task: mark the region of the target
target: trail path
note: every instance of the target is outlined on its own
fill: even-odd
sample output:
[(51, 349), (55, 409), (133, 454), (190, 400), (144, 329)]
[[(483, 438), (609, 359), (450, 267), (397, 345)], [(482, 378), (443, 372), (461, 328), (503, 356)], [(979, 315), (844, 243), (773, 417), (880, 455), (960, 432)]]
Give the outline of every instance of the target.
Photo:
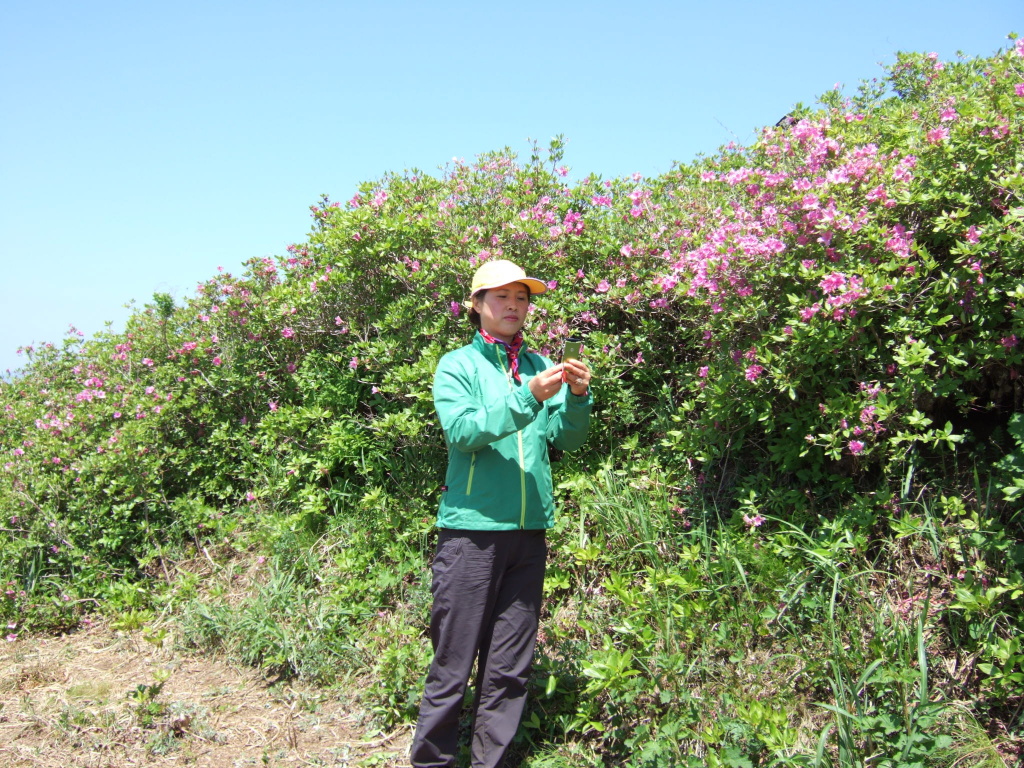
[(410, 736), (406, 729), (390, 734), (373, 733), (361, 720), (357, 707), (328, 691), (268, 680), (251, 668), (236, 665), (223, 658), (192, 654), (171, 647), (170, 641), (156, 646), (138, 633), (115, 632), (105, 626), (100, 626), (58, 638), (26, 638), (0, 644), (0, 767), (122, 768), (128, 766), (196, 766), (200, 768), (234, 768), (238, 766), (371, 766), (386, 768), (404, 765)]

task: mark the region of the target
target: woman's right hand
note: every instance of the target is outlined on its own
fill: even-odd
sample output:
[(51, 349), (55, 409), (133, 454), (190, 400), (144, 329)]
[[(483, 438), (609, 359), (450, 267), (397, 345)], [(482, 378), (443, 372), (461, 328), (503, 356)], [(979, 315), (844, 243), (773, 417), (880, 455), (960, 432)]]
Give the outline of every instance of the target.
[(562, 364), (558, 364), (537, 374), (529, 382), (529, 389), (538, 402), (543, 402), (558, 393), (563, 385), (562, 378)]

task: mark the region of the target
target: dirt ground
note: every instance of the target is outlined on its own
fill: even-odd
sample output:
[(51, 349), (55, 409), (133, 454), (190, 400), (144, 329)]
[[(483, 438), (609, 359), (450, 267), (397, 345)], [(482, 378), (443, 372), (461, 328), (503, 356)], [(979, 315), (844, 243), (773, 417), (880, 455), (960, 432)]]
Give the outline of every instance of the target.
[(227, 659), (191, 654), (175, 649), (172, 637), (156, 642), (138, 632), (124, 633), (99, 625), (65, 637), (0, 641), (0, 767), (121, 768), (127, 766), (192, 766), (216, 768), (243, 766), (405, 766), (411, 733), (406, 729), (387, 734), (370, 732), (352, 706), (329, 692), (263, 679), (256, 670), (231, 664)]

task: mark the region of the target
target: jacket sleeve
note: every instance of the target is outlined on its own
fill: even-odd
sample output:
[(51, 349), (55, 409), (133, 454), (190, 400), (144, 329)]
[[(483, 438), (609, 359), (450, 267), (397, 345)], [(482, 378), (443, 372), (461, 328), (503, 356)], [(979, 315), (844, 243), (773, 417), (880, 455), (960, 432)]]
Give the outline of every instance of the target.
[(535, 420), (543, 408), (526, 386), (512, 387), (499, 396), (484, 399), (478, 394), (479, 388), (474, 388), (471, 377), (477, 374), (467, 366), (442, 358), (434, 377), (433, 392), (435, 408), (449, 444), (462, 452), (473, 452), (518, 431)]
[[(590, 392), (582, 396), (573, 395), (568, 386), (563, 386), (561, 391), (545, 403), (547, 415), (547, 423), (546, 436), (549, 443), (557, 449), (567, 451), (578, 449), (585, 443), (589, 427), (592, 407), (592, 400)], [(549, 359), (541, 357), (541, 369), (549, 368), (554, 364)]]
[(568, 451), (577, 449), (583, 445), (586, 439), (591, 417), (592, 400), (589, 392), (582, 396), (573, 395), (567, 388), (557, 409), (549, 415), (547, 434), (548, 442), (558, 449)]

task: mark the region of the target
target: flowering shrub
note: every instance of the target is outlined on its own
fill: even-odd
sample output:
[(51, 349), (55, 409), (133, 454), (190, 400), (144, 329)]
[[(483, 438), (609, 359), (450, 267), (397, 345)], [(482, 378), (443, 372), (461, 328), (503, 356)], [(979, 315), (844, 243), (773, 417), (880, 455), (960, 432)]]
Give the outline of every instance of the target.
[(925, 458), (951, 456), (958, 440), (979, 434), (976, 418), (1009, 413), (1020, 403), (1021, 274), (1021, 58), (1018, 46), (990, 59), (941, 63), (926, 55), (901, 54), (886, 84), (865, 87), (851, 100), (829, 92), (820, 111), (793, 115), (746, 149), (735, 147), (655, 179), (586, 177), (572, 187), (564, 182), (560, 140), (522, 166), (508, 151), (453, 163), (440, 178), (412, 171), (364, 184), (345, 206), (325, 199), (312, 207), (313, 232), (279, 259), (253, 259), (242, 278), (222, 271), (181, 308), (164, 296), (134, 315), (125, 333), (33, 351), (23, 376), (3, 386), (4, 505), (21, 515), (15, 539), (30, 540), (27, 520), (79, 519), (85, 533), (116, 507), (131, 520), (177, 520), (169, 508), (179, 496), (226, 508), (271, 498), (281, 503), (306, 485), (321, 496), (341, 474), (333, 432), (360, 434), (387, 454), (394, 439), (441, 462), (428, 394), (433, 365), (443, 352), (463, 342), (469, 332), (458, 307), (474, 267), (487, 258), (508, 257), (550, 280), (555, 290), (535, 301), (531, 342), (550, 355), (570, 331), (588, 335), (587, 353), (601, 380), (596, 445), (603, 449), (635, 433), (679, 467), (697, 470), (732, 497), (751, 488), (766, 495), (767, 510), (791, 513), (816, 497), (879, 489), (882, 503), (910, 461), (921, 472)]
[[(564, 457), (561, 475), (585, 478), (599, 459), (627, 464), (641, 452), (666, 475), (675, 510), (715, 506), (753, 538), (781, 520), (798, 527), (831, 526), (846, 515), (859, 537), (924, 489), (974, 497), (1012, 444), (1004, 426), (1021, 409), (1024, 319), (1024, 47), (1019, 43), (991, 58), (942, 62), (926, 54), (901, 54), (883, 82), (866, 85), (851, 99), (830, 91), (819, 109), (797, 111), (746, 148), (734, 146), (653, 179), (586, 177), (569, 184), (560, 138), (522, 163), (508, 150), (450, 164), (437, 177), (411, 169), (363, 184), (345, 205), (324, 198), (311, 207), (312, 231), (278, 258), (251, 259), (240, 277), (221, 270), (180, 307), (161, 294), (132, 316), (125, 331), (28, 351), (23, 374), (0, 385), (0, 506), (8, 516), (0, 549), (0, 578), (10, 585), (0, 616), (10, 623), (69, 624), (82, 600), (110, 594), (111, 585), (147, 574), (171, 545), (238, 542), (235, 529), (322, 530), (329, 520), (345, 518), (352, 572), (372, 567), (397, 540), (422, 549), (444, 473), (445, 453), (431, 404), (431, 375), (441, 355), (465, 342), (471, 331), (460, 305), (475, 267), (489, 258), (510, 258), (549, 282), (550, 292), (536, 298), (528, 328), (529, 343), (554, 357), (568, 334), (582, 334), (597, 383), (595, 421), (587, 453)], [(974, 565), (987, 578), (1001, 555), (1009, 584), (1020, 582), (1020, 539), (1011, 535)], [(1000, 526), (1012, 519), (995, 493), (986, 511)], [(1020, 592), (1008, 587), (1002, 599), (1019, 604)]]

